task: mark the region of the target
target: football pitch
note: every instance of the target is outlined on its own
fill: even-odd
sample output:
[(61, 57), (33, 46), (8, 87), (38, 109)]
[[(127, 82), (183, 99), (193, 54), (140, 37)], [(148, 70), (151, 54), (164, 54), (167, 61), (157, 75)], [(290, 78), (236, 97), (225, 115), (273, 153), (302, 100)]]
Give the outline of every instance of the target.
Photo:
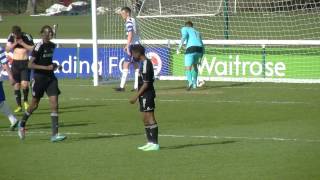
[[(60, 80), (60, 87), (62, 91), (60, 98), (60, 119), (61, 125), (60, 132), (69, 136), (66, 141), (58, 143), (50, 143), (49, 138), (51, 129), (50, 112), (47, 99), (43, 99), (38, 110), (33, 114), (28, 123), (27, 138), (23, 141), (19, 140), (16, 132), (8, 131), (8, 121), (1, 114), (0, 129), (0, 152), (1, 156), (0, 171), (0, 179), (8, 180), (83, 179), (240, 179), (298, 179), (320, 179), (320, 124), (319, 120), (320, 114), (320, 84), (284, 84), (262, 83), (226, 83), (208, 82), (204, 88), (189, 92), (185, 91), (185, 82), (179, 81), (157, 81), (156, 117), (160, 126), (160, 139), (161, 150), (157, 152), (144, 152), (137, 150), (138, 146), (145, 143), (144, 131), (137, 105), (130, 105), (127, 99), (134, 94), (130, 92), (118, 93), (111, 89), (118, 84), (93, 87), (90, 80)], [(14, 98), (11, 88), (6, 81), (5, 87), (8, 103), (14, 108)], [(128, 84), (127, 89), (131, 88), (132, 84)]]

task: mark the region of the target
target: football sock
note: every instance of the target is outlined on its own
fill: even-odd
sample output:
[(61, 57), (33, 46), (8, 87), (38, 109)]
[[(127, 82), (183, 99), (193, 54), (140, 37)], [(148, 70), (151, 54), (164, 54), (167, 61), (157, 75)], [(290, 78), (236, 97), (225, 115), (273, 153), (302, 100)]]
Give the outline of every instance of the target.
[(20, 90), (15, 90), (14, 92), (16, 100), (17, 105), (21, 107), (22, 106), (21, 103), (21, 94)]
[(146, 137), (148, 142), (152, 142), (152, 139), (150, 130), (149, 125), (146, 125), (145, 128)]
[(134, 86), (134, 89), (138, 89), (138, 79), (139, 73), (139, 69), (136, 69), (135, 72)]
[(120, 84), (120, 88), (124, 88), (128, 74), (128, 69), (124, 69), (122, 73), (121, 82)]
[(192, 85), (192, 74), (190, 70), (186, 70), (186, 77), (188, 82), (188, 86)]
[(53, 136), (57, 134), (58, 134), (58, 126), (59, 128), (58, 121), (58, 114), (56, 112), (52, 112), (54, 113), (51, 113), (52, 129), (52, 134)]
[(23, 89), (24, 101), (25, 102), (29, 101), (28, 100), (28, 98), (29, 88), (25, 88), (27, 89)]
[(192, 74), (192, 81), (193, 87), (196, 87), (197, 85), (198, 74), (198, 70), (193, 68), (191, 72)]
[(151, 138), (151, 142), (155, 144), (158, 144), (158, 125), (156, 124), (151, 125), (149, 127), (149, 131)]
[(20, 126), (23, 127), (25, 127), (26, 123), (28, 119), (31, 115), (32, 114), (26, 111), (25, 112), (21, 120)]

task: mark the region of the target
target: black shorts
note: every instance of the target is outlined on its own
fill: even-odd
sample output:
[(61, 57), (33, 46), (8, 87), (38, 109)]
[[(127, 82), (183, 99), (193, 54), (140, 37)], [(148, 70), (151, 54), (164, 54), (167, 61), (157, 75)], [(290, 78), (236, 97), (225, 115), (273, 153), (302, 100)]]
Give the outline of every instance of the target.
[(17, 83), (21, 83), (21, 81), (30, 81), (30, 76), (31, 72), (29, 68), (28, 69), (28, 64), (29, 60), (13, 60), (12, 66), (11, 69), (13, 77), (13, 78)]
[(156, 96), (154, 92), (146, 92), (141, 96), (139, 97), (140, 111), (141, 112), (154, 112), (155, 108), (155, 98)]
[(58, 81), (56, 77), (55, 76), (51, 76), (39, 74), (34, 74), (34, 76), (32, 82), (32, 96), (39, 99), (43, 97), (45, 91), (47, 95), (48, 96), (57, 96), (61, 93), (58, 86)]

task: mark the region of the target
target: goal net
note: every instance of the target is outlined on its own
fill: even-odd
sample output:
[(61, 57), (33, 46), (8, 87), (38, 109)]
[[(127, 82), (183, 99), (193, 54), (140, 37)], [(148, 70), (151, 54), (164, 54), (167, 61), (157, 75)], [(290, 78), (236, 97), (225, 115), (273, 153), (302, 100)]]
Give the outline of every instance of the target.
[[(184, 80), (184, 53), (177, 55), (176, 51), (180, 37), (180, 30), (186, 21), (192, 21), (195, 27), (202, 35), (206, 51), (199, 68), (200, 78), (212, 81), (279, 82), (320, 82), (320, 0), (196, 0), (192, 1), (160, 0), (113, 1), (116, 6), (114, 12), (110, 11), (105, 18), (105, 31), (113, 32), (105, 32), (105, 39), (124, 39), (123, 21), (116, 13), (117, 8), (126, 5), (134, 9), (134, 16), (138, 23), (143, 44), (148, 48), (149, 55), (156, 67), (156, 74), (160, 79), (171, 80)], [(117, 74), (113, 73), (114, 78), (120, 78), (120, 70)], [(124, 46), (119, 43), (111, 46), (118, 47)]]

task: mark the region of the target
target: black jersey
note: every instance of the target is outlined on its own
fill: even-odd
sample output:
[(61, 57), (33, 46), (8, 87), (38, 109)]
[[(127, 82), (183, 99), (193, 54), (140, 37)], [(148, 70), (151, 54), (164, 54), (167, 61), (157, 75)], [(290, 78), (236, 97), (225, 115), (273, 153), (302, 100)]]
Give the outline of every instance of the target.
[[(26, 43), (28, 45), (34, 45), (33, 39), (31, 35), (27, 33), (22, 32), (22, 34), (21, 38), (25, 44)], [(14, 43), (15, 41), (15, 37), (13, 33), (12, 32), (9, 36), (7, 41), (11, 43)], [(25, 48), (22, 45), (18, 44), (14, 47), (13, 48), (13, 49), (18, 48)]]
[[(32, 53), (32, 57), (34, 57), (35, 58), (34, 63), (38, 65), (47, 66), (53, 64), (53, 56), (54, 50), (56, 46), (57, 45), (50, 41), (47, 43), (42, 42), (44, 41), (40, 41), (35, 47)], [(34, 72), (34, 73), (50, 75), (54, 75), (54, 72), (52, 71), (35, 69)]]
[(154, 70), (152, 62), (148, 59), (147, 59), (140, 63), (139, 77), (138, 80), (138, 89), (140, 89), (144, 83), (148, 83), (148, 87), (145, 92), (154, 92), (154, 84), (153, 86), (154, 80)]

